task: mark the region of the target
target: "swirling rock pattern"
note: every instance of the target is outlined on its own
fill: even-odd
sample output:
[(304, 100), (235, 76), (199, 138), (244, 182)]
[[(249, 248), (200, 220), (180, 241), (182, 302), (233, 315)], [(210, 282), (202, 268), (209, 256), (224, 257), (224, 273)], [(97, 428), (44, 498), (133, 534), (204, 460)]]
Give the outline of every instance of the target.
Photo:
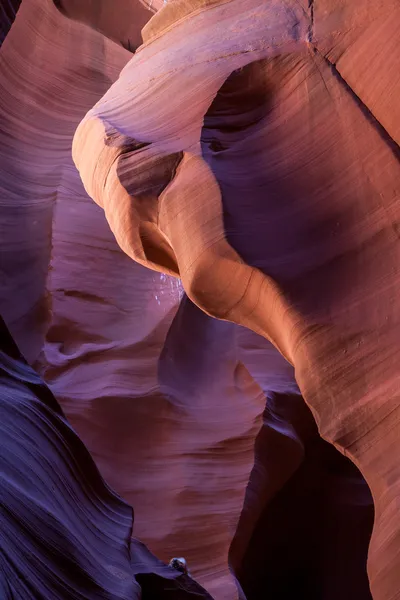
[[(0, 52), (1, 160), (0, 164), (1, 240), (1, 310), (26, 357), (40, 369), (108, 482), (136, 509), (135, 532), (163, 560), (184, 555), (192, 573), (217, 600), (264, 597), (266, 590), (286, 597), (370, 599), (364, 564), (372, 517), (371, 495), (358, 471), (319, 437), (300, 391), (311, 409), (322, 436), (357, 463), (373, 492), (376, 516), (368, 566), (374, 600), (390, 600), (398, 593), (397, 457), (398, 419), (396, 402), (398, 317), (395, 300), (397, 294), (398, 106), (398, 8), (395, 2), (297, 2), (219, 1), (147, 3), (151, 11), (162, 8), (143, 29), (144, 45), (131, 57), (140, 42), (140, 31), (151, 14), (138, 2), (24, 0)], [(148, 573), (137, 576), (144, 597), (180, 597), (181, 588), (154, 578), (156, 560), (136, 541), (133, 562)], [(78, 562), (85, 577), (99, 577), (107, 594), (139, 593), (133, 580), (123, 589), (101, 578), (102, 563), (83, 553)], [(115, 546), (127, 552), (126, 538), (117, 532)], [(66, 537), (75, 536), (72, 522), (66, 524)], [(352, 578), (349, 584), (345, 568), (351, 561)], [(332, 540), (329, 551), (320, 529)]]
[[(365, 3), (357, 13), (338, 4), (325, 11), (312, 5), (309, 15), (296, 3), (231, 2), (194, 4), (175, 2), (161, 10), (145, 28), (145, 42), (100, 102), (88, 113), (74, 137), (73, 156), (88, 193), (104, 209), (111, 228), (124, 251), (139, 262), (180, 276), (187, 294), (208, 314), (244, 325), (268, 338), (295, 368), (298, 384), (318, 423), (320, 434), (356, 462), (369, 484), (374, 498), (376, 516), (369, 557), (370, 586), (376, 599), (394, 598), (398, 592), (398, 552), (400, 533), (396, 517), (400, 482), (398, 476), (398, 442), (397, 359), (399, 318), (393, 299), (397, 296), (398, 272), (399, 151), (396, 145), (396, 108), (392, 106), (399, 75), (391, 82), (392, 66), (385, 68), (386, 60), (398, 66), (398, 8), (390, 2)], [(368, 31), (377, 29), (390, 45), (380, 44), (372, 66), (388, 96), (381, 101), (361, 58)]]
[(0, 591), (4, 600), (27, 599), (137, 599), (151, 596), (154, 590), (162, 595), (172, 593), (183, 600), (188, 600), (192, 597), (210, 599), (209, 595), (187, 576), (161, 563), (141, 544), (132, 538), (133, 510), (106, 485), (86, 448), (67, 422), (60, 407), (50, 391), (21, 356), (2, 319), (0, 319), (1, 346), (0, 351), (0, 479), (1, 483), (0, 502), (1, 527), (0, 542)]

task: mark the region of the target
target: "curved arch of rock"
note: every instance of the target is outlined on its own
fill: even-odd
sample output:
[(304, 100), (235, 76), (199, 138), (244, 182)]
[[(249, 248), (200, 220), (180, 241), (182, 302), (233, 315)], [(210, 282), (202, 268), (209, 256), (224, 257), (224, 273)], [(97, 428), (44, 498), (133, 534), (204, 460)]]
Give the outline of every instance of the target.
[[(398, 9), (395, 2), (364, 2), (355, 9), (347, 2), (296, 2), (172, 2), (155, 15), (143, 31), (145, 43), (131, 60), (147, 17), (138, 1), (121, 3), (120, 19), (109, 3), (64, 1), (64, 14), (86, 24), (66, 19), (49, 0), (24, 0), (0, 53), (0, 109), (4, 120), (0, 131), (1, 310), (24, 353), (43, 373), (106, 480), (136, 509), (135, 532), (164, 560), (178, 552), (186, 556), (194, 576), (219, 600), (237, 595), (230, 563), (250, 599), (259, 597), (253, 579), (281, 592), (284, 579), (289, 596), (300, 589), (309, 597), (370, 599), (363, 564), (371, 517), (367, 486), (342, 457), (333, 456), (317, 435), (294, 379), (294, 375), (323, 435), (359, 466), (373, 493), (376, 515), (368, 571), (375, 600), (397, 597), (398, 501), (397, 312), (398, 110)], [(336, 524), (346, 515), (348, 532), (342, 534), (331, 524), (338, 551), (324, 552), (318, 526), (305, 517), (316, 496)], [(287, 515), (280, 506), (306, 522), (296, 545), (285, 529)], [(305, 573), (308, 561), (318, 573), (317, 593), (295, 577), (300, 562)], [(89, 194), (101, 206), (122, 251)], [(344, 564), (354, 567), (355, 587), (349, 582)], [(319, 549), (316, 554), (306, 549), (309, 536)], [(271, 340), (292, 365), (286, 363), (266, 339)], [(79, 175), (69, 155), (76, 128), (73, 152)], [(267, 553), (265, 540), (273, 540), (273, 555)], [(321, 517), (321, 530), (330, 533), (325, 518)], [(363, 538), (356, 553), (353, 536)], [(193, 302), (185, 297), (176, 274)], [(278, 562), (280, 546), (286, 558)]]
[[(398, 312), (394, 305), (399, 283), (399, 246), (396, 226), (399, 208), (399, 154), (396, 142), (396, 122), (388, 111), (396, 106), (381, 106), (373, 95), (371, 80), (356, 79), (367, 34), (380, 28), (390, 42), (398, 37), (392, 21), (399, 23), (399, 9), (389, 2), (379, 4), (378, 22), (362, 23), (367, 31), (343, 25), (344, 34), (333, 42), (333, 21), (323, 14), (319, 2), (309, 16), (297, 2), (232, 1), (228, 2), (174, 2), (162, 9), (144, 30), (145, 43), (120, 74), (119, 78), (83, 120), (74, 136), (73, 157), (89, 195), (102, 207), (119, 245), (133, 259), (152, 268), (179, 275), (189, 297), (207, 314), (245, 326), (269, 339), (294, 367), (299, 386), (317, 421), (320, 434), (359, 465), (372, 491), (376, 513), (369, 560), (370, 585), (375, 599), (394, 598), (398, 589), (398, 549), (400, 534), (397, 519), (399, 491)], [(326, 47), (345, 46), (333, 65)], [(379, 48), (375, 69), (384, 65), (385, 49)], [(389, 86), (389, 72), (379, 76)]]

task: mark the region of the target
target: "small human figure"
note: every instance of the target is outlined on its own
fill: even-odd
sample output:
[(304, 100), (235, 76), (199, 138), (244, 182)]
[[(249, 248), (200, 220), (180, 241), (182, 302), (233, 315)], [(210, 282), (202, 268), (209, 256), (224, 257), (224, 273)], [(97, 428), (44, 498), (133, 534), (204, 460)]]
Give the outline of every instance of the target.
[(185, 558), (181, 557), (175, 557), (170, 560), (169, 565), (171, 567), (177, 570), (182, 573), (190, 576)]

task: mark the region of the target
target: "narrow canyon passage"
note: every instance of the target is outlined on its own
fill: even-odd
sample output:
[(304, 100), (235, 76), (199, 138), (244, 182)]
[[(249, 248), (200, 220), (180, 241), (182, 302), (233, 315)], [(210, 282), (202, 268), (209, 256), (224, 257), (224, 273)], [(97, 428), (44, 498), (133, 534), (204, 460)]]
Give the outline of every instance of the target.
[[(0, 446), (9, 494), (0, 500), (0, 593), (6, 598), (147, 598), (243, 600), (302, 598), (309, 600), (395, 600), (399, 597), (399, 537), (398, 280), (399, 161), (400, 11), (395, 1), (315, 0), (311, 3), (251, 0), (170, 0), (166, 3), (113, 0), (0, 0), (0, 312), (17, 346), (38, 375), (27, 366), (2, 325)], [(47, 403), (59, 414), (42, 383), (46, 382), (69, 422), (59, 426), (83, 448), (82, 472), (71, 480), (68, 443), (51, 452), (41, 436)], [(96, 476), (108, 507), (102, 517), (83, 497), (94, 470), (85, 471), (91, 456), (101, 475)], [(10, 539), (25, 540), (41, 565), (36, 576), (25, 564), (25, 551)], [(77, 567), (59, 587), (61, 556), (71, 556)], [(173, 556), (185, 556), (192, 579), (166, 566)], [(27, 431), (11, 418), (18, 405), (31, 416)], [(56, 485), (48, 474), (48, 464), (63, 464)], [(14, 507), (30, 534), (9, 518)], [(36, 438), (37, 465), (27, 459)], [(17, 477), (25, 469), (30, 486)]]

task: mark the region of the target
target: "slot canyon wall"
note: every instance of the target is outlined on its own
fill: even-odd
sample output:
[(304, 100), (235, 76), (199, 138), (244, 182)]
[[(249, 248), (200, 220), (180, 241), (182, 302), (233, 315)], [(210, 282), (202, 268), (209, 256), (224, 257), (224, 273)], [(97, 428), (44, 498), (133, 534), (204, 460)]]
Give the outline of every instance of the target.
[[(158, 0), (0, 0), (0, 314), (3, 318), (0, 334), (0, 599), (215, 599), (400, 600), (400, 475), (399, 354), (400, 80), (400, 9), (397, 0), (170, 0), (166, 4)], [(186, 557), (191, 577), (165, 565), (174, 556)]]

